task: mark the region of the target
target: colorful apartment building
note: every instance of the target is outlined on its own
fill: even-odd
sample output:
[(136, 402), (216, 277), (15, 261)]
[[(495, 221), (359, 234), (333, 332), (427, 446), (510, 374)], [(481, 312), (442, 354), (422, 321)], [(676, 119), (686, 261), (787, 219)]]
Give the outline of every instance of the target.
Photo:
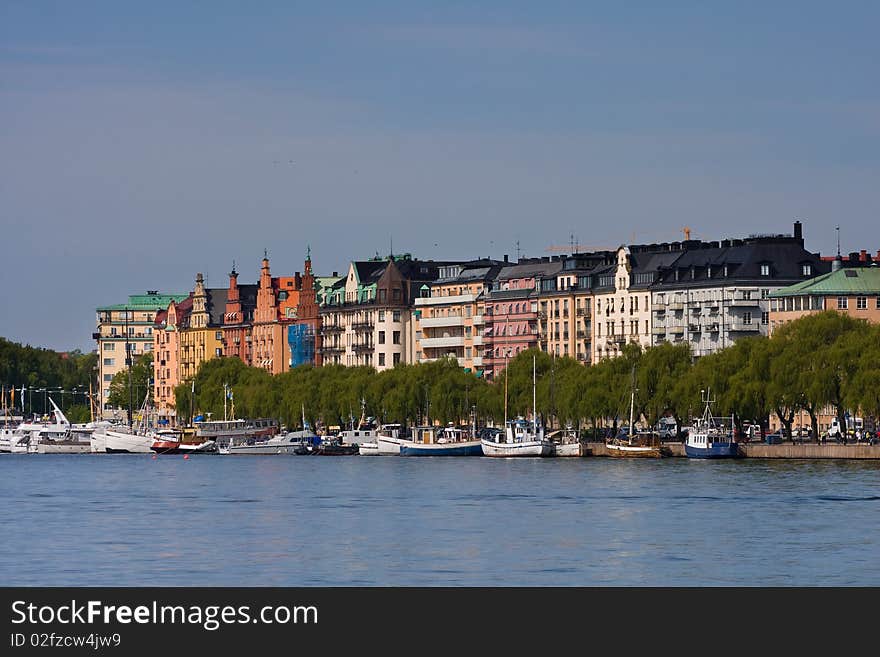
[(179, 357), (180, 351), (180, 328), (187, 323), (193, 304), (193, 297), (189, 296), (181, 302), (172, 301), (166, 309), (157, 313), (153, 332), (154, 344), (153, 350), (154, 362), (154, 401), (159, 417), (171, 421), (176, 416), (175, 407), (174, 388), (181, 382)]
[(494, 288), (487, 296), (485, 303), (484, 358), (485, 375), (487, 379), (494, 379), (503, 371), (509, 360), (521, 352), (539, 345), (537, 281), (543, 277), (557, 274), (562, 268), (561, 258), (546, 258), (522, 259), (517, 263), (505, 266), (499, 271)]
[(198, 272), (192, 296), (192, 309), (188, 315), (181, 318), (179, 332), (178, 377), (180, 382), (189, 380), (195, 377), (201, 364), (206, 361), (223, 355), (223, 315), (226, 305), (226, 288), (210, 289), (205, 287), (203, 275)]
[(97, 327), (92, 337), (97, 343), (98, 365), (98, 382), (99, 410), (103, 416), (109, 416), (112, 410), (106, 403), (110, 392), (110, 384), (114, 375), (126, 368), (126, 345), (133, 360), (154, 348), (153, 329), (157, 313), (166, 309), (172, 301), (180, 302), (187, 298), (187, 294), (170, 294), (149, 291), (143, 295), (130, 295), (126, 303), (106, 306), (97, 308)]
[(442, 357), (453, 356), (463, 368), (479, 376), (483, 374), (485, 310), (485, 300), (503, 263), (491, 260), (478, 260), (463, 264), (440, 266), (438, 280), (429, 285), (425, 284), (420, 291), (421, 296), (415, 299), (413, 314), (413, 361), (417, 363), (430, 362)]
[(236, 357), (249, 366), (253, 359), (252, 342), (252, 326), (256, 304), (258, 286), (254, 284), (238, 284), (238, 274), (233, 263), (233, 269), (229, 274), (229, 283), (222, 323), (223, 349), (224, 357)]
[(381, 370), (392, 367), (397, 363), (413, 363), (412, 310), (415, 300), (422, 295), (423, 286), (432, 284), (439, 277), (439, 267), (457, 263), (413, 260), (409, 253), (386, 258), (352, 262), (346, 278), (324, 292), (324, 305), (320, 308), (321, 326), (321, 347), (319, 351), (323, 364), (340, 364), (350, 366), (371, 366)]

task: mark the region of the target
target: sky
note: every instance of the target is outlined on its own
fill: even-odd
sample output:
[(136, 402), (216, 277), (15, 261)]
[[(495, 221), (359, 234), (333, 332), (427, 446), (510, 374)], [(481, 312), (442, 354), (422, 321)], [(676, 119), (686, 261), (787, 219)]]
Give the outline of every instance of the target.
[(880, 249), (880, 88), (877, 83), (879, 3), (873, 2), (539, 2), (342, 2), (60, 2), (0, 0), (0, 308), (0, 337), (60, 350), (94, 348), (95, 308), (150, 290), (187, 293), (201, 271), (211, 287), (225, 286), (234, 260), (242, 283), (256, 282), (264, 248), (275, 276), (301, 271), (308, 246), (316, 273), (344, 272), (352, 259), (407, 252), (424, 259), (551, 255), (574, 239), (584, 249), (682, 239), (685, 226), (695, 239), (715, 240), (758, 233), (790, 233), (795, 219), (803, 222), (807, 249), (833, 255), (838, 224), (843, 252)]

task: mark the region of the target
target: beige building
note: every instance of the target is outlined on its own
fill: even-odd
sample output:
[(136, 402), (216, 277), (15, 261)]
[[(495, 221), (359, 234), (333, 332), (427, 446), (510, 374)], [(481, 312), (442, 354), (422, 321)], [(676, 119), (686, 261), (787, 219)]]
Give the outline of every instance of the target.
[(451, 355), (468, 371), (482, 374), (483, 362), (485, 315), (485, 297), (491, 289), (493, 280), (502, 264), (487, 260), (474, 263), (440, 266), (439, 279), (433, 284), (423, 286), (422, 296), (416, 299), (413, 313), (413, 346), (414, 362), (428, 362)]
[[(157, 291), (149, 291), (143, 295), (130, 295), (127, 303), (111, 305), (97, 308), (97, 326), (92, 338), (97, 341), (98, 363), (98, 380), (99, 410), (102, 416), (108, 416), (122, 409), (111, 409), (106, 402), (109, 395), (110, 384), (115, 374), (126, 369), (126, 344), (133, 360), (137, 359), (140, 355), (153, 349), (153, 328), (157, 313), (161, 310), (165, 310), (172, 301), (180, 302), (187, 298), (187, 294), (161, 294)], [(134, 391), (137, 405), (141, 404), (146, 391)]]
[(648, 287), (652, 281), (638, 279), (633, 272), (635, 265), (629, 247), (623, 246), (618, 249), (616, 263), (597, 273), (596, 287), (594, 289), (595, 311), (593, 317), (592, 362), (595, 363), (604, 358), (620, 356), (623, 345), (629, 342), (640, 344), (644, 348), (651, 346), (651, 294)]

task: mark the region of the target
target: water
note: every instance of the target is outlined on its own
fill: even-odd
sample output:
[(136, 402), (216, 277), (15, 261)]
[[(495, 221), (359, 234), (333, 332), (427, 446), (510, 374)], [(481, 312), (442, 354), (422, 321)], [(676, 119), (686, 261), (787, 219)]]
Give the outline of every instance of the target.
[(0, 533), (0, 585), (227, 586), (517, 585), (528, 586), (614, 585), (695, 586), (880, 585), (876, 556), (880, 551), (880, 463), (865, 461), (696, 460), (530, 459), (271, 456), (267, 457), (165, 456), (154, 460), (148, 455), (1, 455), (0, 460)]

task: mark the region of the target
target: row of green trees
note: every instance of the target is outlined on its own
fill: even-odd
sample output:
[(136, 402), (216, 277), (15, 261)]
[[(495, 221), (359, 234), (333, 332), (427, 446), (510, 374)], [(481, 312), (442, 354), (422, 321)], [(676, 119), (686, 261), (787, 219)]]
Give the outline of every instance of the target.
[(180, 418), (187, 418), (191, 407), (196, 414), (211, 413), (214, 418), (223, 418), (224, 384), (231, 387), (237, 417), (277, 417), (289, 427), (300, 426), (303, 415), (310, 424), (346, 425), (364, 412), (385, 422), (422, 423), (428, 421), (469, 422), (474, 410), (479, 422), (501, 423), (506, 416), (529, 415), (533, 406), (532, 371), (535, 361), (537, 410), (549, 426), (612, 427), (628, 421), (632, 389), (636, 417), (653, 427), (663, 416), (672, 416), (681, 428), (702, 411), (701, 390), (711, 389), (716, 415), (734, 415), (740, 430), (746, 420), (766, 427), (771, 413), (777, 414), (789, 435), (795, 414), (802, 409), (812, 417), (814, 437), (819, 435), (817, 414), (831, 406), (843, 425), (845, 411), (859, 409), (873, 417), (880, 416), (880, 328), (831, 311), (803, 318), (777, 329), (772, 337), (743, 338), (730, 347), (694, 361), (688, 343), (666, 344), (644, 350), (628, 344), (620, 357), (586, 367), (568, 357), (555, 357), (538, 350), (524, 351), (511, 360), (506, 371), (493, 384), (461, 369), (453, 358), (416, 365), (402, 365), (380, 372), (368, 367), (299, 367), (276, 377), (233, 358), (204, 362), (196, 378), (194, 395), (190, 380), (175, 388), (175, 398)]
[[(47, 349), (32, 347), (0, 338), (0, 381), (7, 391), (6, 404), (12, 399), (9, 389), (16, 388), (14, 402), (17, 409), (21, 401), (20, 392), (22, 387), (26, 388), (28, 398), (26, 411), (41, 413), (52, 409), (46, 397), (52, 396), (72, 422), (88, 421), (90, 414), (87, 395), (90, 381), (94, 380), (97, 357), (94, 353), (85, 354), (77, 350), (62, 353)], [(75, 389), (80, 389), (73, 395)]]

